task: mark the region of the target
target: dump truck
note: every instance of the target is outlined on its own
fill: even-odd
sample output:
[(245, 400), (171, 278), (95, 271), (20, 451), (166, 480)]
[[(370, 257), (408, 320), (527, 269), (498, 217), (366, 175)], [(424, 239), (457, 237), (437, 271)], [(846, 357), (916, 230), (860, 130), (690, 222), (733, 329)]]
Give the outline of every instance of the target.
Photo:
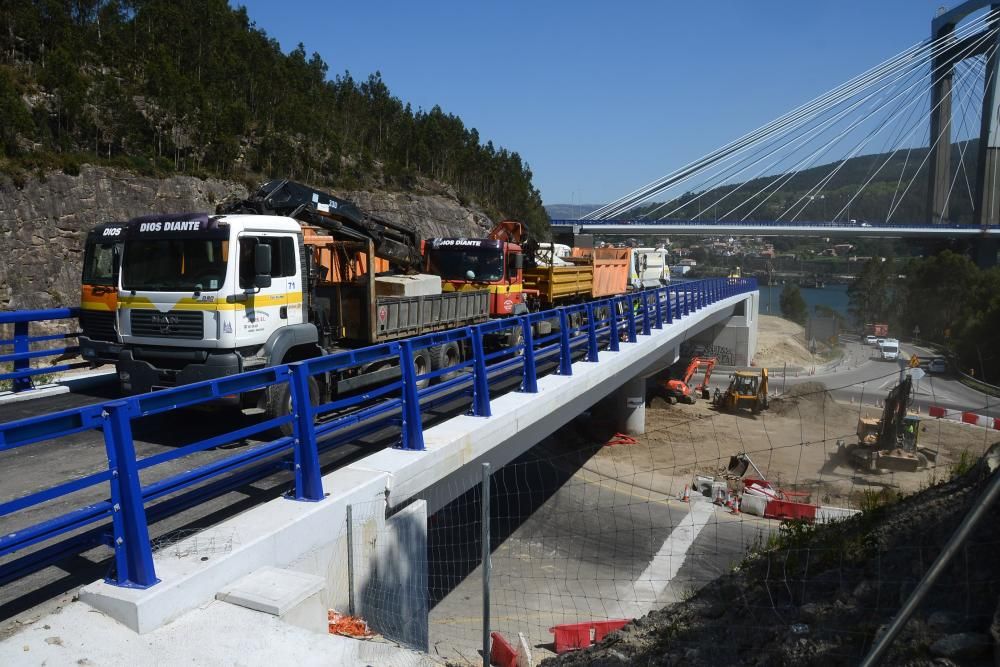
[(516, 221), (504, 221), (497, 224), (486, 238), (432, 238), (426, 242), (426, 271), (442, 277), (444, 292), (458, 292), (479, 289), (490, 290), (490, 313), (491, 317), (506, 317), (625, 293), (628, 288), (630, 250), (626, 248), (570, 249), (568, 256), (559, 244), (540, 244), (530, 238), (523, 224)]
[[(362, 213), (352, 203), (284, 179), (266, 183), (248, 199), (219, 207), (217, 214), (149, 215), (123, 224), (117, 323), (123, 347), (115, 363), (122, 389), (132, 394), (209, 379), (485, 321), (489, 318), (491, 294), (486, 289), (444, 293), (439, 275), (418, 274), (423, 262), (420, 237), (409, 227)], [(399, 376), (399, 364), (388, 367), (382, 362), (311, 379), (318, 401), (373, 386)], [(288, 411), (287, 384), (279, 384), (258, 395), (240, 396), (243, 408), (259, 408), (271, 418)], [(418, 374), (448, 361), (447, 350), (417, 351), (412, 362)]]
[(745, 371), (737, 371), (731, 376), (729, 385), (725, 391), (721, 392), (717, 389), (713, 399), (713, 405), (720, 409), (727, 411), (735, 411), (741, 409), (749, 409), (754, 415), (768, 408), (768, 374), (766, 368), (762, 368), (759, 372)]
[(80, 355), (94, 366), (106, 363), (115, 363), (122, 348), (116, 321), (118, 286), (118, 274), (123, 243), (122, 238), (125, 225), (117, 222), (98, 225), (88, 232), (85, 242), (81, 285), (79, 322), (81, 330), (78, 339)]

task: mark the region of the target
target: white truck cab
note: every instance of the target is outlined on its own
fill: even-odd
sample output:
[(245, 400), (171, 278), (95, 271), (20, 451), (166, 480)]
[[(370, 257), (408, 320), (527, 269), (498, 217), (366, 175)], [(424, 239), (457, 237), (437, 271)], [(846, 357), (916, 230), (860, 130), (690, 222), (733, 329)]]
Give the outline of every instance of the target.
[[(119, 283), (118, 325), (124, 347), (117, 364), (120, 382), (126, 391), (138, 392), (226, 376), (266, 365), (267, 351), (275, 348), (277, 336), (285, 337), (306, 325), (303, 310), (302, 230), (297, 221), (286, 217), (253, 214), (210, 216), (203, 213), (167, 216), (149, 216), (131, 221), (126, 225)], [(311, 333), (301, 332), (315, 341), (315, 327)]]

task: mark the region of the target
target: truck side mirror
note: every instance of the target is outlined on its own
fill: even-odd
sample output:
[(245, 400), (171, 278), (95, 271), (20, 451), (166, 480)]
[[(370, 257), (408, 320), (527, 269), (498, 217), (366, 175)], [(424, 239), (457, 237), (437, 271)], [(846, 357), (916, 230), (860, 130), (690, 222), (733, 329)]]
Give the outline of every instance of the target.
[(254, 248), (254, 259), (255, 273), (254, 284), (256, 288), (266, 288), (271, 286), (271, 275), (272, 267), (271, 246), (264, 243), (257, 243)]
[(521, 253), (514, 253), (513, 256), (513, 267), (515, 271), (523, 268), (524, 259), (524, 255)]

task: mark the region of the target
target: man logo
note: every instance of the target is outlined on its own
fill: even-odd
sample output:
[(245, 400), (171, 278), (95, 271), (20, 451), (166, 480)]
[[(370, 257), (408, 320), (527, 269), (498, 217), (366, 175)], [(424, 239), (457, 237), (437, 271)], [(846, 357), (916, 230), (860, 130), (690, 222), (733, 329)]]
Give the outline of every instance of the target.
[(179, 324), (179, 319), (176, 315), (162, 314), (153, 314), (151, 318), (152, 324), (158, 327), (160, 334), (169, 334), (173, 332), (175, 327)]

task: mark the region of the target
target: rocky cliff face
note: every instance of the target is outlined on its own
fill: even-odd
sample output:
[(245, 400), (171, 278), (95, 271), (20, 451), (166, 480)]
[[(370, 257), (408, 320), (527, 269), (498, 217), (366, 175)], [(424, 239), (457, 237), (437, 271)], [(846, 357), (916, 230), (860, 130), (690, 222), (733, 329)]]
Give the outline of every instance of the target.
[[(87, 231), (98, 223), (127, 219), (149, 213), (212, 211), (223, 199), (247, 197), (247, 189), (242, 183), (182, 176), (159, 179), (142, 177), (120, 170), (84, 166), (78, 177), (55, 172), (42, 179), (32, 178), (20, 190), (7, 178), (0, 182), (0, 310), (36, 309), (78, 305), (83, 246)], [(363, 209), (390, 219), (414, 224), (426, 236), (482, 236), (490, 226), (490, 219), (481, 212), (464, 208), (447, 190), (437, 193), (335, 192), (337, 196), (353, 200)]]

